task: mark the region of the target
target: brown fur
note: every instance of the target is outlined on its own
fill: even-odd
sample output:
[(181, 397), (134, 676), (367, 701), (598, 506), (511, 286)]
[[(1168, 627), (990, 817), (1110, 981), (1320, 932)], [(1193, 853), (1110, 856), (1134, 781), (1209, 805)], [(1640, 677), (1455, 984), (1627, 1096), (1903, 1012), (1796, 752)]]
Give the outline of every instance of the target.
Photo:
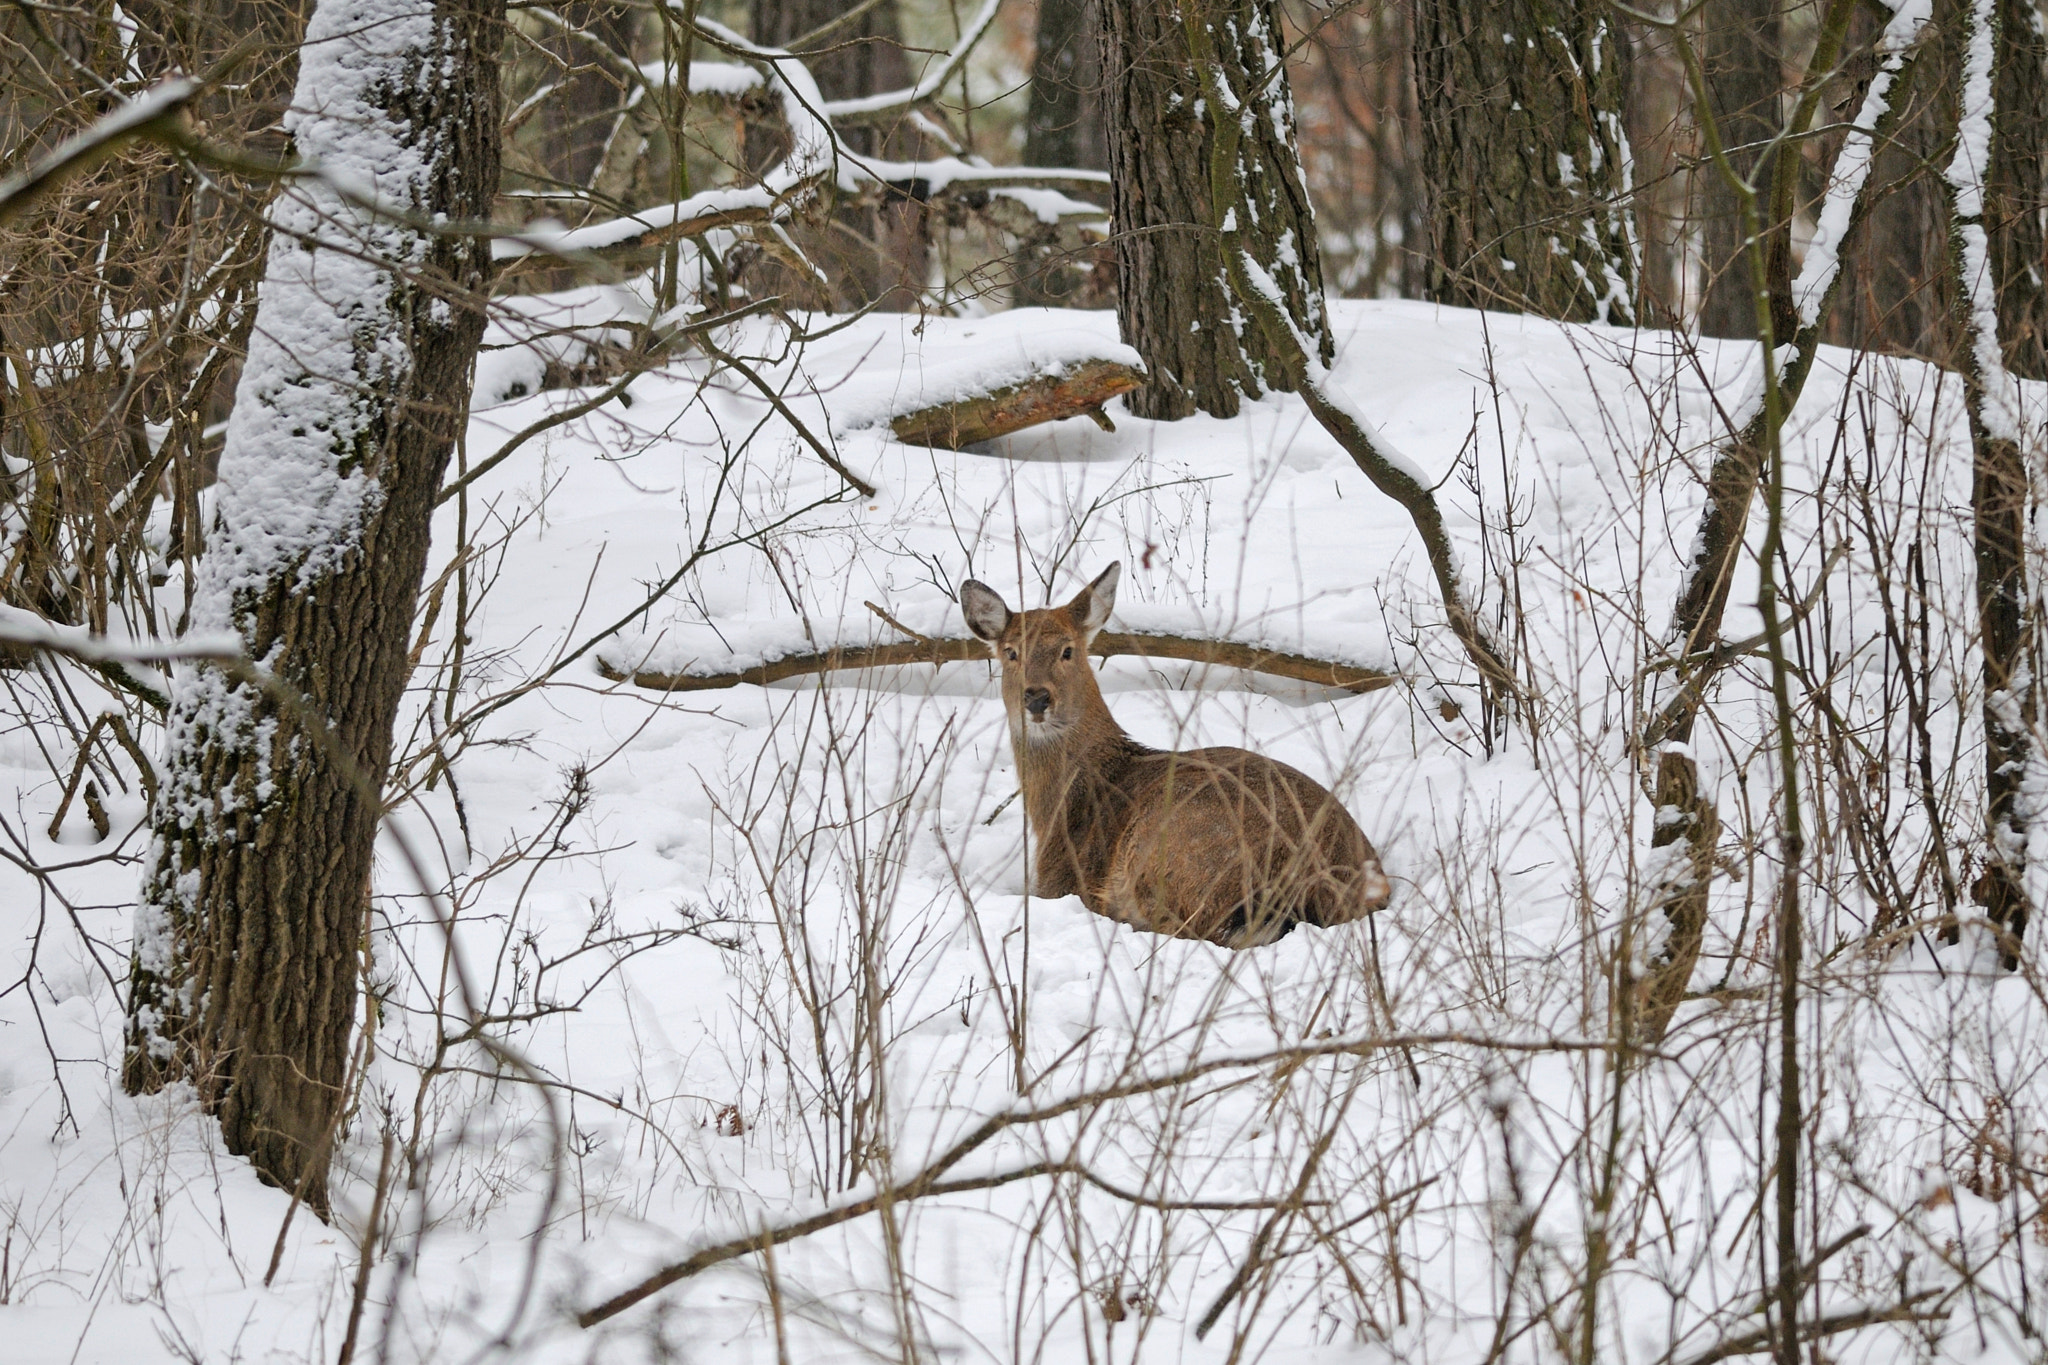
[(1234, 747), (1162, 753), (1134, 742), (1111, 717), (1088, 659), (1087, 644), (1109, 615), (1121, 566), (1115, 564), (1066, 606), (1012, 613), (992, 590), (972, 580), (962, 586), (961, 604), (971, 630), (990, 642), (1003, 669), (1003, 692), (1030, 830), (1038, 842), (1034, 891), (1043, 897), (1077, 894), (1094, 912), (1150, 930), (1242, 948), (1271, 942), (1299, 924), (1330, 925), (1357, 919), (1386, 905), (1391, 890), (1376, 853), (1347, 810), (1317, 782), (1286, 764)]

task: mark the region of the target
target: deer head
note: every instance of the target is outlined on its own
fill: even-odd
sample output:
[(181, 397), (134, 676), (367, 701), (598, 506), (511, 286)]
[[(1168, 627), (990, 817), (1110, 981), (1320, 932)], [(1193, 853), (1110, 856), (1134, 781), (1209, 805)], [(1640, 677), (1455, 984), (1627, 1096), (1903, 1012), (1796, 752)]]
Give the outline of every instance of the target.
[(1013, 613), (994, 590), (973, 579), (962, 584), (960, 599), (968, 629), (992, 646), (1003, 671), (1003, 696), (1014, 741), (1021, 750), (1062, 744), (1105, 723), (1114, 729), (1088, 658), (1088, 645), (1112, 612), (1121, 564), (1113, 563), (1066, 605)]

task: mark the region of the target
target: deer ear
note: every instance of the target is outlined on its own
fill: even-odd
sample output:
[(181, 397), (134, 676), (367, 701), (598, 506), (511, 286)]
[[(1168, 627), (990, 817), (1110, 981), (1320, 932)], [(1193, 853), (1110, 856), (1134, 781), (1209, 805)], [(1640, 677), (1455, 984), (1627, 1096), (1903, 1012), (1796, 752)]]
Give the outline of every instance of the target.
[(959, 599), (966, 624), (974, 635), (992, 644), (998, 640), (1009, 623), (1012, 614), (1000, 596), (994, 590), (975, 580), (967, 580), (962, 584)]
[(1080, 629), (1091, 636), (1106, 622), (1114, 607), (1117, 587), (1120, 579), (1121, 563), (1115, 561), (1069, 604), (1068, 610)]

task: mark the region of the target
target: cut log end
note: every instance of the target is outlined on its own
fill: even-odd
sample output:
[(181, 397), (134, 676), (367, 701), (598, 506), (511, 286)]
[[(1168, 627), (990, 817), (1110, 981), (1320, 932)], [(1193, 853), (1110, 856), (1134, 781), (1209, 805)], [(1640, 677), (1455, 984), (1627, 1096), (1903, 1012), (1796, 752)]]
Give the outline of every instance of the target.
[(1108, 401), (1138, 387), (1147, 378), (1142, 369), (1111, 360), (1092, 360), (1073, 365), (1064, 374), (1040, 376), (984, 394), (930, 407), (895, 418), (891, 425), (898, 440), (910, 444), (957, 450), (1045, 422), (1086, 415), (1105, 431), (1116, 429), (1101, 407)]

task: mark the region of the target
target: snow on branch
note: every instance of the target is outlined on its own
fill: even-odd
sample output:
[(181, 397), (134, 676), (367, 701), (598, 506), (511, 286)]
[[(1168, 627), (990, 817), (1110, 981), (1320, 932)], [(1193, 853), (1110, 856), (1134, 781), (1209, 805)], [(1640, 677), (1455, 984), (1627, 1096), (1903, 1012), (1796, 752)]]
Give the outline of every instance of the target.
[(4, 225), (69, 177), (90, 169), (132, 140), (173, 129), (188, 105), (205, 89), (205, 82), (193, 77), (178, 77), (166, 80), (105, 115), (40, 158), (22, 174), (0, 185), (0, 225)]
[[(791, 151), (752, 186), (727, 187), (566, 232), (528, 232), (497, 247), (500, 260), (546, 251), (616, 252), (741, 224), (780, 224), (814, 208), (826, 183), (842, 196), (901, 195), (922, 201), (949, 195), (1040, 195), (1025, 205), (1040, 222), (1099, 219), (1105, 210), (1065, 195), (1105, 190), (1110, 182), (1107, 172), (1080, 168), (999, 167), (962, 154), (907, 161), (864, 156), (849, 148), (834, 124), (865, 125), (901, 113), (926, 134), (948, 145), (953, 139), (917, 108), (934, 98), (993, 24), (1001, 0), (987, 0), (954, 47), (916, 86), (856, 99), (825, 101), (804, 59), (786, 50), (762, 45), (698, 13), (686, 21), (696, 37), (735, 61), (691, 61), (684, 76), (690, 93), (735, 99), (760, 89), (778, 104), (791, 136)], [(674, 65), (659, 61), (630, 66), (632, 76), (650, 90), (669, 89), (677, 74)]]
[(2017, 385), (2006, 367), (1999, 341), (1997, 291), (1992, 275), (1989, 240), (1985, 225), (1985, 180), (1992, 154), (1994, 99), (1993, 80), (1997, 17), (1995, 0), (1972, 0), (1966, 11), (1968, 34), (1965, 48), (1961, 108), (1954, 154), (1943, 175), (1954, 195), (1953, 232), (1964, 311), (1968, 321), (1970, 358), (1979, 410), (1974, 414), (1990, 438), (2017, 444), (2022, 438)]
[(912, 87), (868, 96), (828, 102), (822, 110), (828, 121), (857, 124), (877, 121), (933, 98), (954, 75), (990, 27), (1002, 0), (988, 0), (983, 8), (962, 33), (955, 46), (934, 70)]
[[(978, 638), (917, 636), (912, 640), (780, 655), (748, 668), (719, 672), (669, 672), (639, 667), (616, 652), (599, 658), (598, 671), (609, 679), (659, 691), (719, 690), (744, 684), (763, 685), (789, 678), (836, 671), (988, 660), (990, 647)], [(1343, 661), (1298, 654), (1239, 642), (1151, 632), (1098, 632), (1088, 650), (1099, 659), (1122, 656), (1172, 660), (1250, 671), (1363, 694), (1392, 684), (1396, 679), (1392, 673)]]
[(1852, 228), (1854, 215), (1873, 163), (1880, 124), (1889, 113), (1892, 90), (1932, 13), (1932, 0), (1903, 0), (1880, 36), (1876, 49), (1880, 62), (1833, 167), (1816, 227), (1792, 290), (1801, 328), (1815, 327), (1841, 270), (1839, 253)]
[(220, 631), (191, 634), (170, 642), (125, 640), (93, 634), (87, 627), (57, 624), (25, 609), (0, 604), (0, 643), (42, 650), (91, 663), (136, 663), (181, 660), (214, 660), (236, 658), (242, 654), (240, 637), (232, 632)]

